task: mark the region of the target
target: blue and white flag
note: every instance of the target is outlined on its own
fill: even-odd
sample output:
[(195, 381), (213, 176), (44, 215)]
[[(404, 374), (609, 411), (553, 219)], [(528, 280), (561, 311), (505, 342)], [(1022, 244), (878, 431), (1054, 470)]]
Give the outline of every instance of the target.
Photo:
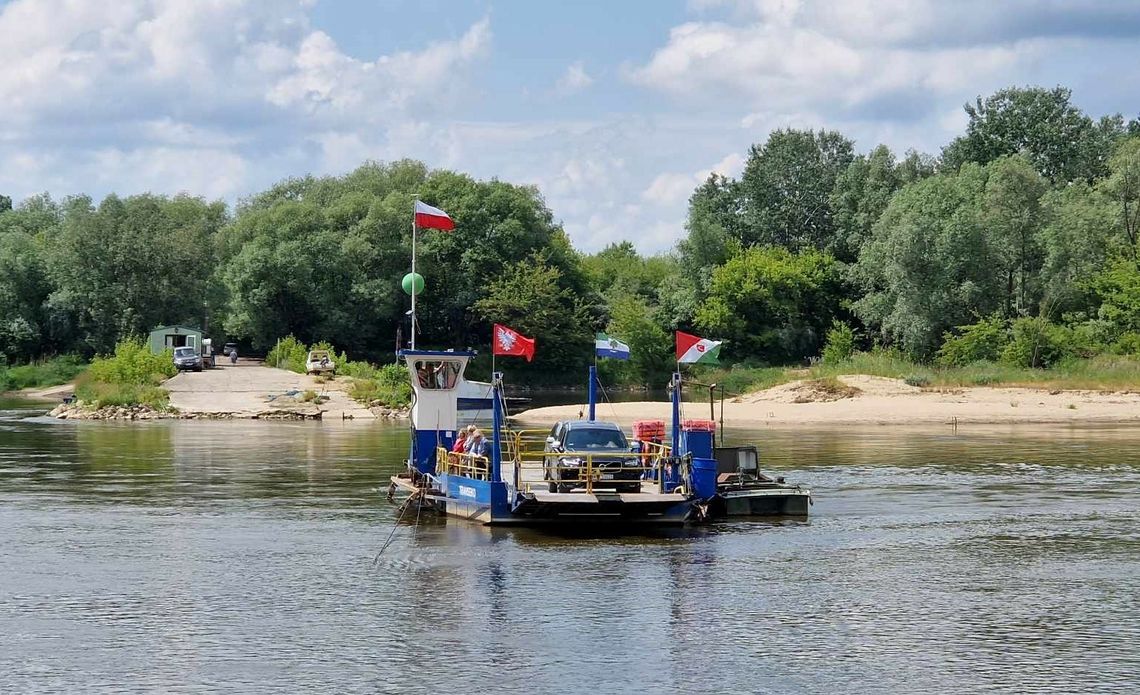
[(596, 333), (596, 354), (598, 357), (611, 358), (626, 360), (630, 359), (630, 349), (628, 345), (610, 337), (604, 333)]

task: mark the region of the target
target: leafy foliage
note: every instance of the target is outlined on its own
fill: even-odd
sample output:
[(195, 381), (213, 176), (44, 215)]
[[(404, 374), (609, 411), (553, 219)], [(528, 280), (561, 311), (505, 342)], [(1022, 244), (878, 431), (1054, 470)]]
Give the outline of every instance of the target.
[(265, 360), (267, 366), (284, 369), (298, 373), (304, 374), (308, 350), (307, 346), (290, 334), (278, 341), (268, 353)]
[(638, 297), (625, 297), (614, 302), (611, 306), (611, 319), (606, 328), (606, 333), (627, 343), (630, 347), (631, 357), (627, 362), (603, 361), (601, 366), (616, 374), (618, 381), (658, 387), (666, 383), (673, 368), (672, 338), (661, 325), (646, 302)]
[(486, 295), (475, 303), (473, 309), (487, 324), (502, 323), (536, 339), (536, 356), (532, 368), (519, 366), (524, 370), (570, 369), (585, 362), (592, 352), (593, 333), (586, 330), (599, 327), (597, 321), (581, 298), (563, 283), (563, 272), (549, 262), (544, 254), (536, 254), (528, 259), (512, 264), (486, 289)]
[(1002, 157), (1025, 152), (1040, 175), (1054, 182), (1091, 181), (1105, 174), (1105, 164), (1117, 138), (1123, 133), (1123, 119), (1108, 118), (1096, 123), (1071, 103), (1071, 90), (1060, 86), (1052, 89), (1014, 87), (1001, 90), (985, 99), (978, 97), (974, 104), (966, 104), (964, 108), (969, 118), (966, 134), (953, 141), (943, 152), (944, 166), (954, 170), (966, 162), (985, 164)]
[(745, 245), (773, 245), (796, 251), (811, 249), (834, 251), (838, 243), (830, 201), (837, 180), (853, 159), (853, 143), (836, 131), (801, 131), (788, 129), (774, 131), (763, 145), (753, 145), (739, 185), (740, 205), (742, 212), (741, 242)]
[(712, 334), (729, 339), (735, 350), (775, 363), (799, 360), (818, 354), (824, 332), (840, 309), (840, 279), (838, 265), (830, 255), (814, 250), (794, 254), (781, 247), (752, 247), (736, 256), (714, 271), (708, 298), (697, 312), (697, 325)]
[(997, 361), (1010, 339), (1007, 322), (996, 314), (980, 320), (973, 324), (963, 325), (956, 328), (957, 334), (948, 331), (944, 336), (943, 344), (937, 355), (937, 363), (948, 366), (964, 366), (981, 361)]
[(855, 349), (855, 335), (853, 330), (847, 323), (836, 321), (828, 332), (822, 354), (823, 361), (827, 363), (836, 363), (850, 358)]
[[(967, 130), (943, 150), (941, 160), (911, 150), (899, 160), (885, 145), (859, 154), (840, 132), (781, 129), (751, 147), (739, 178), (711, 174), (691, 194), (684, 235), (673, 252), (645, 257), (633, 241), (615, 240), (597, 253), (577, 253), (535, 187), (483, 180), (410, 161), (369, 162), (342, 176), (289, 178), (227, 210), (223, 204), (189, 196), (73, 197), (57, 202), (42, 194), (15, 204), (0, 197), (0, 362), (30, 362), (69, 352), (88, 357), (163, 323), (202, 325), (217, 344), (236, 339), (301, 372), (307, 344), (339, 346), (338, 372), (354, 378), (362, 400), (397, 403), (406, 398), (406, 377), (388, 383), (374, 363), (410, 337), (409, 300), (399, 286), (411, 253), (410, 211), (416, 197), (446, 209), (458, 223), (453, 234), (421, 229), (416, 238), (417, 268), (427, 283), (417, 302), (419, 346), (487, 348), (496, 320), (538, 338), (536, 363), (510, 362), (516, 377), (538, 383), (575, 381), (591, 358), (592, 333), (602, 327), (634, 347), (630, 363), (602, 363), (608, 378), (627, 383), (659, 383), (670, 368), (671, 331), (679, 329), (728, 340), (723, 357), (739, 363), (721, 377), (743, 382), (762, 364), (801, 363), (826, 351), (820, 369), (895, 369), (899, 377), (995, 384), (1031, 376), (1039, 365), (1072, 372), (1075, 359), (1106, 352), (1136, 354), (1140, 340), (1140, 123), (1112, 115), (1095, 120), (1073, 105), (1068, 89), (1007, 88), (967, 106)], [(101, 389), (109, 400), (151, 397), (114, 384)], [(856, 334), (885, 349), (853, 354)], [(913, 364), (934, 358), (941, 366), (926, 372)]]
[(129, 338), (118, 342), (112, 355), (96, 357), (77, 383), (76, 395), (85, 404), (92, 407), (146, 405), (160, 410), (168, 407), (169, 395), (167, 391), (157, 386), (176, 373), (172, 352), (168, 350), (156, 355), (151, 353), (142, 339)]
[(128, 338), (117, 343), (113, 354), (108, 356), (100, 356), (93, 359), (87, 371), (87, 376), (94, 381), (112, 384), (156, 385), (177, 373), (173, 363), (173, 353), (168, 350), (158, 354), (151, 353), (145, 342), (140, 339)]
[(68, 383), (86, 369), (86, 362), (76, 355), (65, 355), (37, 361), (28, 364), (11, 366), (0, 361), (0, 392), (12, 390), (59, 385)]

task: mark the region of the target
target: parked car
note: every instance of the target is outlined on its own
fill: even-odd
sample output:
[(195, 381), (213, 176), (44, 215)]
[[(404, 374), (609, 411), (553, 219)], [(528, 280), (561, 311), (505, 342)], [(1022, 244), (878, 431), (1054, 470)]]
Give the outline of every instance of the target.
[(306, 373), (311, 375), (320, 374), (335, 374), (335, 364), (328, 350), (314, 350), (308, 352), (305, 365)]
[(231, 353), (237, 350), (237, 344), (230, 342), (224, 344), (223, 349), (223, 356), (230, 357)]
[(192, 370), (198, 372), (202, 371), (204, 367), (202, 359), (194, 347), (179, 347), (174, 349), (174, 355), (173, 359), (174, 365), (178, 371)]
[(544, 463), (544, 478), (548, 483), (550, 492), (563, 492), (586, 485), (580, 471), (587, 467), (588, 460), (597, 475), (592, 487), (614, 488), (619, 492), (639, 492), (642, 470), (639, 458), (612, 454), (630, 454), (630, 446), (622, 429), (614, 423), (602, 421), (571, 420), (555, 423), (546, 441)]

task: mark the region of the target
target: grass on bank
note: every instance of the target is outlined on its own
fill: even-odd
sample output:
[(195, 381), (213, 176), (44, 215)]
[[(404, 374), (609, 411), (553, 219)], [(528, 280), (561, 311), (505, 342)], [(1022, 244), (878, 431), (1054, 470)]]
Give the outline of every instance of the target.
[(32, 388), (40, 388), (66, 384), (76, 378), (86, 367), (86, 363), (81, 357), (73, 355), (64, 355), (45, 359), (22, 365), (10, 366), (0, 362), (0, 392)]
[(924, 388), (950, 388), (984, 386), (999, 386), (1067, 390), (1125, 391), (1140, 389), (1140, 360), (1129, 356), (1101, 355), (1090, 358), (1068, 360), (1048, 369), (1021, 367), (987, 361), (979, 361), (963, 366), (941, 366), (916, 363), (888, 351), (856, 353), (845, 359), (821, 362), (807, 369), (795, 368), (736, 366), (730, 368), (706, 369), (694, 373), (695, 381), (723, 384), (727, 392), (741, 394), (757, 391), (799, 379), (833, 379), (843, 375), (859, 374), (900, 379), (913, 386)]
[(158, 355), (152, 354), (146, 344), (140, 339), (129, 339), (118, 342), (113, 355), (96, 357), (86, 371), (79, 377), (76, 387), (76, 397), (83, 405), (91, 408), (147, 406), (160, 412), (169, 409), (169, 393), (158, 386), (168, 378), (176, 374), (172, 352), (168, 350)]

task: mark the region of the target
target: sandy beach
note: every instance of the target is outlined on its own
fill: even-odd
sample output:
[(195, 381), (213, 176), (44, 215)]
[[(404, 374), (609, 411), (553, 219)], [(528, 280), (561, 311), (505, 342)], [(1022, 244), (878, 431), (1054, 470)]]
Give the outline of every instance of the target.
[[(910, 386), (900, 380), (860, 375), (848, 375), (838, 378), (851, 389), (844, 395), (816, 389), (810, 381), (795, 381), (724, 402), (724, 418), (727, 426), (769, 426), (773, 427), (955, 424), (1071, 424), (1140, 423), (1140, 392), (1054, 391), (1023, 388), (979, 387), (947, 389), (926, 389)], [(650, 419), (669, 420), (671, 405), (667, 402), (603, 402), (598, 405), (598, 417), (627, 425), (635, 420)], [(519, 422), (539, 425), (578, 417), (583, 405), (539, 407), (521, 413), (513, 418)], [(690, 418), (709, 418), (708, 402), (686, 402), (683, 416)], [(715, 414), (720, 417), (719, 402)]]

